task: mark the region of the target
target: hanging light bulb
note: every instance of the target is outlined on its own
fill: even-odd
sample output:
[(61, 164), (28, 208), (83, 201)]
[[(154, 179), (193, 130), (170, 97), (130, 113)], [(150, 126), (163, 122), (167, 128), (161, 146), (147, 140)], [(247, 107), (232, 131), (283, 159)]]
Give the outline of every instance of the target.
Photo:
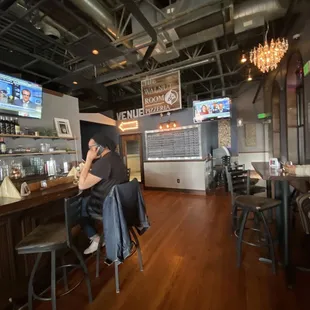
[(159, 129), (160, 129), (164, 128), (162, 126), (162, 124), (160, 124)]
[(168, 122), (166, 125), (166, 128), (169, 128), (170, 127)]
[(173, 122), (173, 127), (176, 128), (177, 126), (175, 122)]
[(244, 63), (248, 61), (247, 60), (245, 53), (243, 53), (240, 61), (242, 62), (240, 63)]
[(252, 81), (251, 70), (252, 69), (249, 69), (247, 81)]

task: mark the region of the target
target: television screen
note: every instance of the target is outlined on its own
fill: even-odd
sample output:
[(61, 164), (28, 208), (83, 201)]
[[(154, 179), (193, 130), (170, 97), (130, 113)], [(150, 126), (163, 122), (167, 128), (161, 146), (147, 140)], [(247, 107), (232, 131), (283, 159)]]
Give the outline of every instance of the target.
[(3, 113), (23, 117), (27, 117), (40, 119), (42, 112), (42, 86), (38, 85), (38, 84), (27, 81), (6, 75), (0, 73), (0, 114)]
[(194, 123), (200, 123), (204, 121), (220, 119), (226, 118), (230, 118), (231, 116), (231, 102), (230, 98), (217, 98), (219, 99), (214, 99), (202, 101), (195, 101), (193, 102), (194, 114)]

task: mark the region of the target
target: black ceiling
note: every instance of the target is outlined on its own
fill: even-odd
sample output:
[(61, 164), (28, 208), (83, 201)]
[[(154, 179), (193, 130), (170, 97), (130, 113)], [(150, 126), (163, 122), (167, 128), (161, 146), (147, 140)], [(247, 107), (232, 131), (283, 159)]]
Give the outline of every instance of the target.
[[(21, 73), (23, 78), (42, 84), (47, 88), (71, 94), (79, 97), (81, 111), (90, 112), (111, 109), (116, 110), (131, 107), (137, 107), (141, 106), (139, 79), (132, 80), (131, 76), (135, 74), (159, 72), (165, 72), (167, 68), (176, 68), (181, 64), (192, 62), (200, 57), (207, 59), (210, 53), (210, 61), (182, 68), (181, 73), (184, 93), (191, 93), (205, 98), (219, 95), (224, 88), (227, 94), (232, 94), (234, 90), (247, 79), (249, 65), (239, 64), (242, 51), (247, 51), (259, 43), (263, 42), (265, 30), (264, 25), (245, 32), (240, 35), (236, 35), (224, 27), (224, 35), (215, 39), (204, 42), (179, 50), (179, 56), (172, 60), (161, 63), (150, 57), (145, 68), (140, 68), (137, 63), (138, 53), (127, 45), (118, 39), (111, 37), (111, 30), (105, 31), (85, 12), (81, 10), (70, 1), (50, 0), (16, 1), (5, 0), (0, 2), (0, 47), (0, 70), (9, 73)], [(221, 24), (232, 22), (229, 15), (231, 6), (224, 6), (222, 11), (218, 11), (208, 15), (208, 18), (199, 18), (189, 25), (185, 23), (174, 28), (180, 39), (214, 26), (223, 19)], [(113, 16), (117, 31), (122, 33), (119, 37), (131, 35), (132, 30), (129, 11), (123, 8), (121, 1), (107, 0), (95, 0)], [(59, 38), (47, 35), (41, 23), (46, 16), (63, 27), (64, 31)], [(270, 33), (274, 36), (283, 35), (283, 21), (287, 17), (283, 16), (270, 22)], [(158, 10), (168, 6), (176, 1), (158, 0), (152, 4)], [(251, 72), (256, 80), (261, 78), (260, 73), (251, 65)], [(213, 55), (215, 47), (219, 50), (223, 50), (218, 59)], [(95, 49), (100, 53), (95, 56), (90, 52)], [(232, 2), (237, 5), (245, 1), (237, 0)], [(18, 12), (15, 6), (22, 6)], [(127, 76), (123, 74), (124, 70), (128, 70)], [(199, 79), (203, 82), (192, 83)], [(77, 82), (75, 86), (72, 81)]]

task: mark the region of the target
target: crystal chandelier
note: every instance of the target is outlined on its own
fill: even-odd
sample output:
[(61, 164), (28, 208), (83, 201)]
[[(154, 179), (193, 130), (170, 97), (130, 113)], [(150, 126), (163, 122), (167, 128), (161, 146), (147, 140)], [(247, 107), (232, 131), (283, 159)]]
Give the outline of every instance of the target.
[(288, 40), (283, 38), (279, 38), (275, 40), (273, 38), (268, 44), (267, 37), (268, 32), (269, 28), (269, 24), (267, 30), (265, 37), (265, 41), (264, 45), (259, 44), (258, 47), (254, 47), (250, 52), (250, 62), (257, 66), (259, 70), (263, 72), (263, 73), (271, 71), (277, 68), (279, 63), (287, 51), (288, 49)]

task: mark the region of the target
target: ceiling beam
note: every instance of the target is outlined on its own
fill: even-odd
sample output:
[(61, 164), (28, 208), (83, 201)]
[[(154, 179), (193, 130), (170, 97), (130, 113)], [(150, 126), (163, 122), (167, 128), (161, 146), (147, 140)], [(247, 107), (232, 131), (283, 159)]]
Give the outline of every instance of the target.
[[(165, 19), (163, 19), (153, 25), (154, 29), (158, 31), (162, 30), (168, 27), (179, 27), (186, 24), (193, 22), (199, 19), (212, 14), (216, 12), (221, 11), (221, 6), (218, 0), (213, 0), (215, 1), (210, 2), (194, 7), (192, 7), (176, 14), (171, 14)], [(114, 45), (118, 45), (123, 42), (132, 40), (137, 39), (146, 35), (146, 31), (139, 31), (141, 32), (131, 34), (118, 39), (113, 42)], [(230, 6), (225, 6), (228, 7)]]
[(221, 75), (217, 75), (211, 76), (197, 80), (195, 80), (183, 83), (181, 83), (185, 86), (201, 83), (207, 81), (215, 80), (216, 79), (220, 79), (222, 77), (228, 77), (237, 74), (241, 73), (239, 72), (247, 65), (241, 65), (237, 70), (227, 73), (225, 73)]
[(8, 43), (3, 41), (1, 41), (0, 44), (1, 45), (7, 48), (12, 50), (34, 58), (40, 61), (44, 62), (61, 70), (65, 72), (70, 72), (70, 70), (54, 62), (47, 59), (36, 54), (31, 53), (24, 49), (20, 48), (13, 44)]
[[(226, 49), (218, 50), (218, 51), (199, 56), (195, 58), (189, 59), (176, 63), (156, 69), (152, 71), (148, 71), (144, 72), (117, 80), (103, 84), (106, 86), (110, 86), (119, 84), (125, 82), (130, 81), (134, 81), (136, 80), (140, 82), (141, 78), (165, 72), (166, 73), (191, 68), (212, 62), (214, 62), (209, 59), (221, 54), (238, 50), (238, 46), (236, 45)], [(101, 83), (105, 76), (100, 76), (96, 79), (96, 83)]]
[(20, 21), (22, 20), (30, 14), (39, 8), (43, 3), (47, 1), (48, 0), (41, 0), (38, 2), (24, 13), (21, 17), (16, 19), (10, 23), (10, 24), (0, 31), (0, 36), (4, 35), (7, 31)]

